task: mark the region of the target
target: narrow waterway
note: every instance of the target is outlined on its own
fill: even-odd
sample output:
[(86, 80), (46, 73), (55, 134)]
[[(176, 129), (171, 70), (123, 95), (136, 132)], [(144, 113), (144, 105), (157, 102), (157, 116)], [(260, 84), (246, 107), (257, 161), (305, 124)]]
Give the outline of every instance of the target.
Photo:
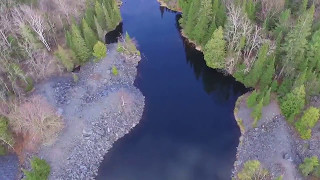
[(235, 158), (240, 132), (233, 116), (233, 110), (237, 97), (246, 92), (244, 86), (237, 82), (233, 78), (206, 67), (202, 53), (196, 50), (181, 37), (177, 24), (179, 14), (160, 7), (156, 0), (124, 0), (121, 9), (123, 20), (123, 32), (127, 32), (137, 40), (139, 49), (143, 57), (138, 68), (138, 76), (135, 84), (142, 92), (146, 98), (146, 106), (141, 123), (123, 138), (118, 141), (106, 156), (99, 170), (98, 180), (229, 180)]

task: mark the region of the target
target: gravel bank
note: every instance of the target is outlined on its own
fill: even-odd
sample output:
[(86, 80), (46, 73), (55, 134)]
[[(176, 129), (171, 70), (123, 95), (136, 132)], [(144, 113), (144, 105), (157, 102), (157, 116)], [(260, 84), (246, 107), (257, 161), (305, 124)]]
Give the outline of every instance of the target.
[[(144, 107), (144, 97), (140, 91), (133, 85), (137, 72), (136, 67), (141, 58), (138, 56), (129, 57), (120, 55), (116, 50), (116, 45), (112, 44), (108, 46), (108, 53), (106, 58), (97, 63), (89, 63), (82, 67), (78, 75), (79, 81), (75, 83), (70, 75), (63, 77), (55, 77), (41, 84), (37, 88), (36, 93), (44, 96), (52, 105), (56, 107), (57, 111), (63, 118), (65, 122), (65, 127), (57, 138), (56, 142), (51, 145), (42, 147), (39, 152), (38, 156), (47, 160), (50, 164), (52, 168), (50, 179), (56, 180), (61, 179), (93, 179), (97, 174), (99, 165), (114, 142), (125, 135), (134, 127), (138, 124), (142, 116)], [(118, 70), (118, 75), (112, 74), (111, 70), (114, 65)]]

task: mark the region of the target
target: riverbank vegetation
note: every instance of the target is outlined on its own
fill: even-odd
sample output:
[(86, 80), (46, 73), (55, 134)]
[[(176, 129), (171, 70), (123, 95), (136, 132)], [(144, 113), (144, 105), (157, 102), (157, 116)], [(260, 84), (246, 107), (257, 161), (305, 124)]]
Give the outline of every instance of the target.
[[(301, 117), (308, 105), (310, 97), (320, 94), (320, 81), (319, 66), (320, 62), (317, 54), (320, 52), (319, 40), (320, 34), (318, 13), (319, 5), (318, 1), (305, 0), (301, 1), (291, 1), (239, 0), (235, 1), (207, 0), (198, 1), (192, 0), (180, 0), (179, 5), (182, 10), (182, 17), (179, 21), (184, 35), (193, 42), (203, 51), (206, 62), (209, 67), (220, 70), (233, 76), (247, 87), (252, 87), (256, 89), (248, 99), (248, 107), (253, 108), (252, 116), (255, 120), (253, 127), (261, 117), (262, 106), (268, 105), (272, 94), (275, 94), (279, 101), (282, 112), (288, 121), (295, 126), (300, 134), (305, 138), (310, 138), (310, 131), (315, 122), (301, 123), (309, 120)], [(316, 123), (319, 117), (316, 113), (305, 112), (307, 115), (312, 116)], [(305, 125), (311, 123), (312, 126)]]
[(6, 0), (0, 3), (0, 65), (0, 116), (0, 153), (3, 154), (7, 151), (15, 151), (19, 156), (23, 154), (24, 150), (35, 150), (39, 145), (43, 144), (52, 143), (55, 138), (63, 126), (63, 122), (54, 109), (41, 97), (32, 95), (31, 91), (34, 89), (34, 84), (51, 76), (65, 71), (71, 71), (77, 66), (82, 65), (95, 57), (102, 58), (106, 56), (106, 47), (103, 42), (106, 33), (115, 29), (122, 19), (120, 14), (118, 1), (114, 0), (85, 0), (69, 1), (59, 0), (55, 1), (51, 0), (24, 0), (16, 1)]

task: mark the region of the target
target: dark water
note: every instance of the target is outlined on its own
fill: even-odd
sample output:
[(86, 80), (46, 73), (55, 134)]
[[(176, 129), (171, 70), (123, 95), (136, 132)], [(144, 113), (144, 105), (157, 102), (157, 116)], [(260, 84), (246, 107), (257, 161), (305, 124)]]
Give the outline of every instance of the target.
[(139, 73), (135, 84), (146, 97), (146, 105), (144, 115), (139, 125), (123, 138), (118, 141), (106, 156), (99, 170), (98, 180), (229, 180), (235, 157), (240, 132), (233, 117), (233, 110), (235, 102), (238, 96), (246, 92), (245, 88), (231, 77), (226, 77), (216, 71), (206, 67), (202, 54), (184, 42), (184, 39), (180, 36), (177, 24), (179, 14), (160, 7), (156, 0), (125, 0), (121, 9), (123, 20), (123, 32), (128, 31), (130, 35), (136, 39), (143, 57), (138, 68)]

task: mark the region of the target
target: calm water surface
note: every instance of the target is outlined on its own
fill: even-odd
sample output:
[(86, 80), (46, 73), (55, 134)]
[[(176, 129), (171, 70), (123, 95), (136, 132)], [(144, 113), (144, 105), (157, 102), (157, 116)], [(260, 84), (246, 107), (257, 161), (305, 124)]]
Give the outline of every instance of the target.
[(146, 98), (146, 105), (143, 117), (140, 124), (131, 131), (128, 135), (116, 142), (111, 150), (106, 156), (99, 170), (98, 180), (229, 180), (234, 161), (240, 133), (233, 116), (233, 109), (237, 97), (246, 92), (245, 88), (231, 77), (226, 77), (216, 71), (206, 67), (202, 54), (190, 46), (180, 35), (177, 23), (180, 14), (160, 8), (156, 0), (125, 0), (121, 9), (123, 20), (123, 31), (128, 33), (137, 40), (138, 45), (143, 57), (138, 68), (138, 75), (135, 84), (142, 92)]

